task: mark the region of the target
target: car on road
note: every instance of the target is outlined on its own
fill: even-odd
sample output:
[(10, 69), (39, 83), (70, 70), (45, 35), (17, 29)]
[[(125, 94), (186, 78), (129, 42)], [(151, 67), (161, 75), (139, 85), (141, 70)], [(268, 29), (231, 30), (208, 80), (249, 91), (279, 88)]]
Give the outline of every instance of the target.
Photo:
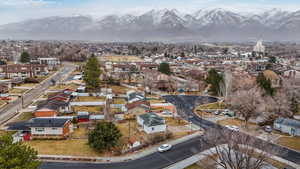
[(239, 132), (237, 131), (239, 131), (239, 127), (238, 127), (234, 125), (226, 125), (225, 127), (229, 129), (230, 130)]
[(264, 127), (265, 132), (271, 133), (272, 131), (272, 127), (268, 125)]
[(172, 145), (168, 144), (164, 144), (159, 147), (158, 148), (158, 152), (162, 152), (169, 151), (172, 147)]

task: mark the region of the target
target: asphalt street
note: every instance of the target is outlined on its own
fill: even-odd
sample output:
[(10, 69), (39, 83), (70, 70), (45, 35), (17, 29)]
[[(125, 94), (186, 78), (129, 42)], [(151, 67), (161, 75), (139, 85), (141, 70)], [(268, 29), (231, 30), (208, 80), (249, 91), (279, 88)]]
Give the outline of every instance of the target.
[[(77, 163), (55, 162), (44, 162), (41, 167), (41, 169), (161, 169), (183, 160), (205, 150), (210, 148), (206, 146), (201, 137), (198, 137), (174, 146), (170, 151), (163, 153), (159, 153), (157, 152), (138, 159), (126, 162), (114, 163), (103, 163), (99, 164), (93, 163)], [(217, 99), (209, 97), (189, 96), (179, 95), (181, 96), (165, 96), (166, 100), (176, 105), (177, 109), (181, 115), (191, 121), (195, 124), (200, 126), (205, 129), (212, 128), (218, 129), (221, 127), (216, 124), (202, 119), (195, 115), (193, 111), (195, 104), (202, 104), (206, 103), (215, 102)], [(286, 151), (286, 153), (279, 155), (283, 158), (294, 162), (300, 165), (300, 153), (284, 148), (281, 148)], [(282, 147), (272, 144), (272, 146), (276, 146), (278, 149)], [(262, 140), (257, 139), (258, 142), (262, 142)]]
[[(59, 70), (59, 72), (50, 78), (46, 79), (43, 83), (39, 84), (38, 86), (27, 93), (23, 95), (23, 104), (25, 105), (29, 105), (33, 100), (37, 98), (47, 90), (52, 84), (52, 82), (53, 80), (57, 82), (63, 79), (65, 75), (66, 75), (74, 70), (75, 70), (75, 65), (67, 63), (66, 62), (63, 66), (63, 68)], [(15, 115), (16, 111), (21, 110), (22, 108), (22, 98), (18, 98), (18, 99), (11, 103), (10, 103), (4, 107), (0, 110), (0, 124), (1, 124)]]

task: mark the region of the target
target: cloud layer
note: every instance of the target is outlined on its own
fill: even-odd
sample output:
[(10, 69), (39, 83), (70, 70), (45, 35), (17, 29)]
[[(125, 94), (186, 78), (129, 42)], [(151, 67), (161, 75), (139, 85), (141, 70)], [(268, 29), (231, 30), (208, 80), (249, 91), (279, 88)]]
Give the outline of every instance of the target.
[(121, 14), (128, 13), (139, 14), (151, 9), (174, 8), (184, 12), (192, 12), (204, 8), (215, 8), (217, 7), (242, 12), (260, 12), (260, 11), (272, 8), (280, 8), (286, 10), (298, 10), (300, 5), (300, 0), (109, 0), (111, 1), (103, 0), (0, 0), (0, 24), (4, 24), (8, 23), (17, 22), (28, 19), (32, 19), (50, 16), (68, 16), (77, 14), (88, 15), (99, 17), (109, 14)]

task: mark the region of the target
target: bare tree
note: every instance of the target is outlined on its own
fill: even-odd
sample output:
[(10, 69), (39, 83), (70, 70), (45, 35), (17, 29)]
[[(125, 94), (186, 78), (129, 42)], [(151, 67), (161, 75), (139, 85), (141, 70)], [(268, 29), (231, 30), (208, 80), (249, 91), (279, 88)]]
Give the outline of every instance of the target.
[(227, 130), (220, 130), (216, 131), (215, 129), (211, 129), (206, 132), (203, 142), (204, 146), (212, 147), (208, 152), (207, 157), (213, 161), (217, 166), (218, 169), (260, 169), (267, 165), (267, 160), (270, 155), (271, 154), (276, 156), (280, 151), (274, 148), (266, 142), (259, 141), (253, 137), (245, 134), (231, 131)]
[(232, 72), (230, 71), (225, 71), (224, 75), (223, 76), (223, 82), (222, 80), (220, 84), (219, 95), (224, 97), (224, 100), (228, 100), (227, 99), (230, 94), (232, 90), (232, 83), (233, 79)]
[(255, 117), (259, 112), (263, 111), (264, 107), (263, 100), (262, 98), (260, 89), (257, 87), (253, 87), (252, 89), (246, 90), (242, 89), (235, 92), (231, 95), (230, 94), (229, 98), (226, 103), (228, 104), (231, 109), (235, 110), (240, 117), (242, 117), (245, 122), (245, 126), (247, 129), (248, 120), (249, 122), (250, 118)]
[(271, 104), (273, 108), (272, 111), (273, 112), (274, 112), (280, 116), (291, 116), (292, 114), (291, 109), (290, 111), (291, 100), (287, 94), (287, 91), (283, 89), (279, 90), (277, 90), (276, 95), (272, 98), (273, 104)]

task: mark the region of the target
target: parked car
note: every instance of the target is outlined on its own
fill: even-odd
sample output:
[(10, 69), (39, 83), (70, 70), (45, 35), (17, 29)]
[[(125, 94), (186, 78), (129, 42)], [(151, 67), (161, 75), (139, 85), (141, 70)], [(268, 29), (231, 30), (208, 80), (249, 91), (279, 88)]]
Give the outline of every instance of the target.
[(273, 132), (272, 131), (272, 127), (268, 125), (264, 127), (264, 130), (269, 133)]
[(217, 110), (213, 113), (216, 115), (218, 115), (222, 113), (218, 110)]
[(223, 114), (229, 116), (230, 117), (234, 117), (235, 115), (234, 111), (228, 110), (230, 109), (225, 109), (223, 112)]
[(239, 131), (239, 127), (238, 127), (234, 125), (225, 125), (227, 126), (224, 126), (230, 130), (238, 132)]
[(158, 152), (162, 152), (169, 151), (172, 147), (172, 145), (168, 144), (164, 144), (159, 147), (158, 148)]

